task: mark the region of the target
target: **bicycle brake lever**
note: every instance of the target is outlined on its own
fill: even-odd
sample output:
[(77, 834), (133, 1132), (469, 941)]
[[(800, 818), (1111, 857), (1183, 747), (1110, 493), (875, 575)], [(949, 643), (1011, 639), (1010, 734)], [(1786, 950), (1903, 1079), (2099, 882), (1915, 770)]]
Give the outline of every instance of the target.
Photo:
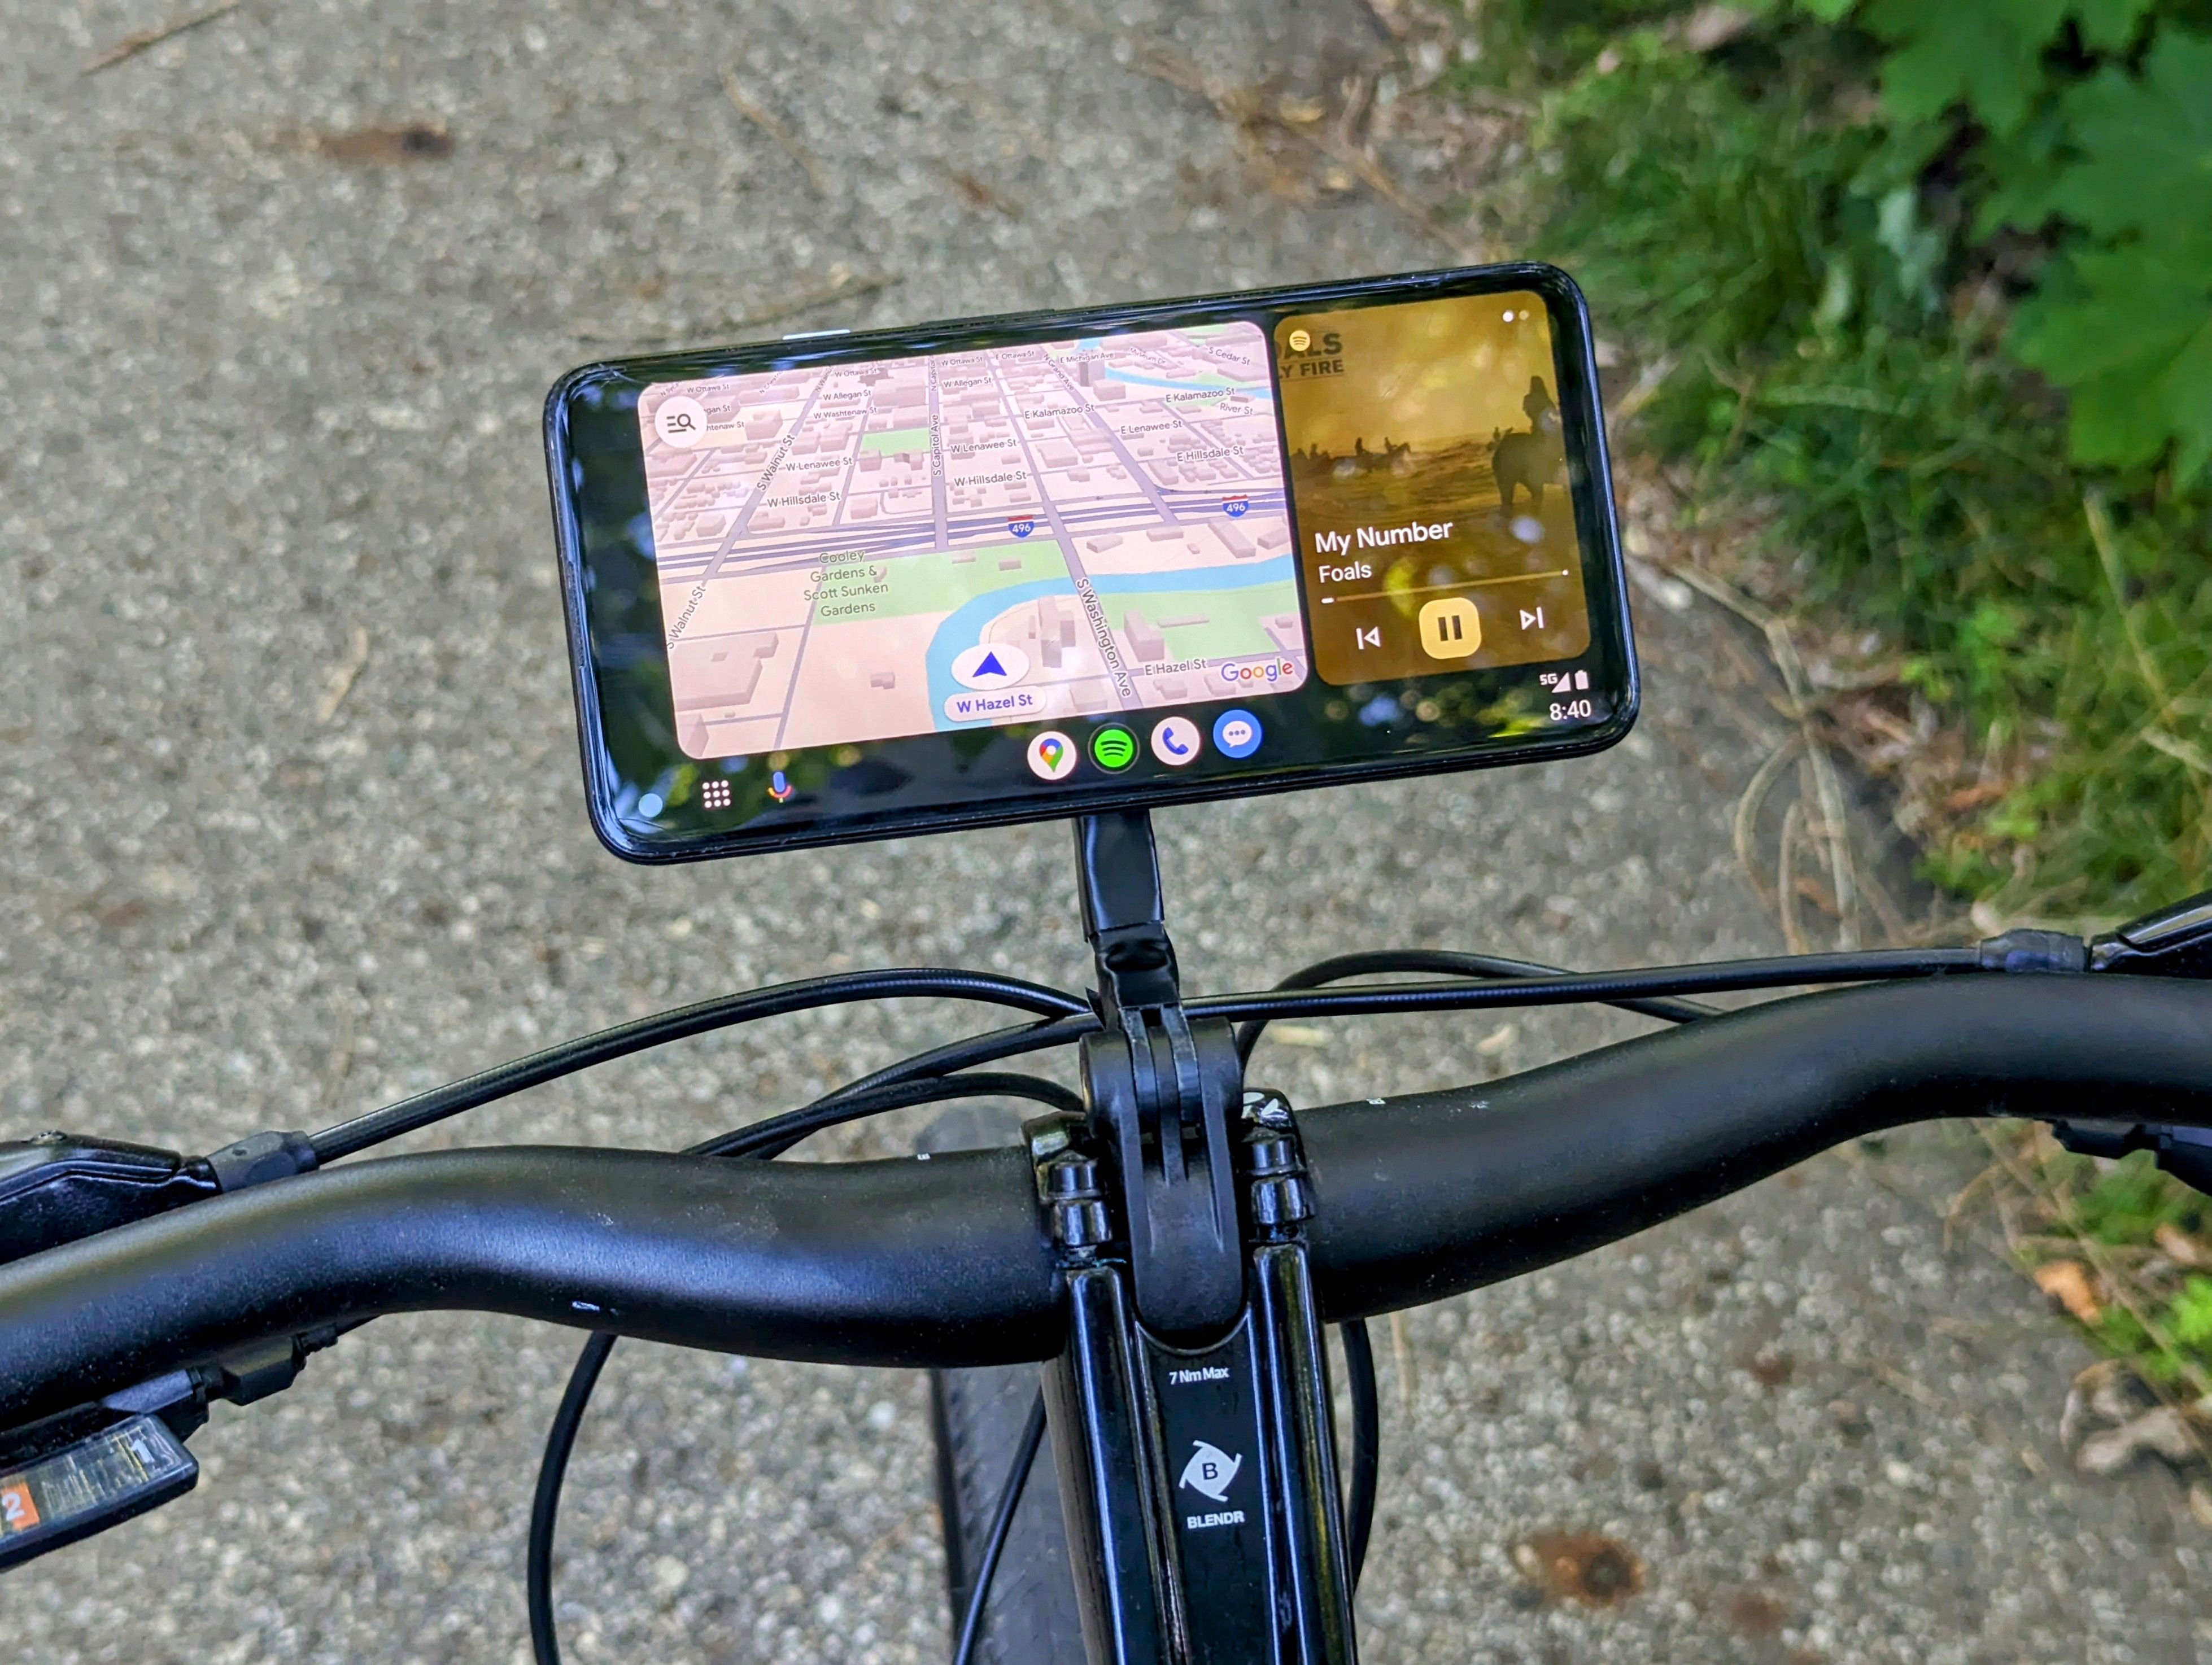
[(2053, 1122), (2051, 1131), (2062, 1146), (2076, 1154), (2115, 1159), (2141, 1150), (2152, 1151), (2156, 1166), (2183, 1184), (2200, 1193), (2212, 1196), (2212, 1129), (2176, 1125), (2101, 1120)]
[[(2134, 920), (2093, 939), (2088, 945), (2089, 971), (2197, 979), (2212, 978), (2212, 891), (2206, 891)], [(2053, 1123), (2053, 1133), (2063, 1146), (2075, 1153), (2115, 1159), (2139, 1150), (2150, 1150), (2159, 1168), (2191, 1189), (2212, 1196), (2212, 1129), (2168, 1124), (2099, 1119)]]
[(173, 1151), (63, 1132), (46, 1132), (29, 1139), (0, 1142), (0, 1264), (209, 1198), (309, 1171), (318, 1166), (314, 1149), (302, 1133), (274, 1131), (255, 1134), (201, 1158), (186, 1158)]
[(2212, 891), (2204, 892), (2129, 922), (2091, 941), (2089, 969), (2135, 975), (2203, 978), (2212, 977)]
[(29, 1139), (0, 1143), (0, 1264), (11, 1261), (220, 1194), (221, 1182), (210, 1164), (155, 1147), (51, 1131)]
[(200, 1468), (184, 1442), (208, 1421), (210, 1405), (218, 1400), (246, 1406), (283, 1390), (296, 1380), (307, 1357), (335, 1343), (343, 1327), (325, 1326), (297, 1334), (280, 1335), (173, 1371), (84, 1406), (0, 1432), (0, 1572), (130, 1520), (182, 1495), (196, 1485)]

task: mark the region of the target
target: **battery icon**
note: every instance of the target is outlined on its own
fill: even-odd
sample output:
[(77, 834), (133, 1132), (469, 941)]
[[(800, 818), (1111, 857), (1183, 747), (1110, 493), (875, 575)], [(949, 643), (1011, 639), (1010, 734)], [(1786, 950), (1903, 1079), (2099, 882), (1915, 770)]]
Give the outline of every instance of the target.
[(1589, 672), (1585, 670), (1577, 670), (1574, 674), (1573, 682), (1574, 689), (1577, 691), (1586, 691), (1589, 685)]

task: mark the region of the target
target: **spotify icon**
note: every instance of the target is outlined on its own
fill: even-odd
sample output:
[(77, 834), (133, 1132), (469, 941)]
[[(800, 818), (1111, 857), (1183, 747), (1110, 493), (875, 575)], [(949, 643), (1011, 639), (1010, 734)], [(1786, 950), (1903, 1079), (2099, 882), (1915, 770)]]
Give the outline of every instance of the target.
[(1095, 732), (1091, 740), (1091, 756), (1099, 767), (1109, 772), (1117, 773), (1128, 768), (1138, 755), (1138, 742), (1131, 730), (1120, 725), (1109, 725)]

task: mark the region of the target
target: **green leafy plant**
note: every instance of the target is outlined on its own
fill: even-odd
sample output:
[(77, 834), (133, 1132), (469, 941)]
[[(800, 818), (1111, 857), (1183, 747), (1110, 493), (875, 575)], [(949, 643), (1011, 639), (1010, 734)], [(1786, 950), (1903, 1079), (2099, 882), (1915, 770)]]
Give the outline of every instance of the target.
[(2106, 1352), (2127, 1362), (2148, 1380), (2194, 1399), (2212, 1380), (2212, 1279), (2199, 1269), (2211, 1255), (2212, 1201), (2160, 1172), (2143, 1152), (2112, 1164), (2066, 1153), (2045, 1132), (2009, 1127), (1985, 1132), (1999, 1159), (1983, 1178), (1998, 1181), (1992, 1194), (2008, 1241), (2024, 1267)]
[(2212, 41), (2148, 0), (1976, 0), (1931, 6), (1918, 0), (1800, 0), (1807, 11), (1832, 23), (1850, 19), (1887, 46), (1880, 76), (1885, 111), (1899, 124), (1942, 123), (1954, 117), (1981, 130), (1977, 159), (1989, 191), (1978, 230), (2055, 231), (2056, 255), (2021, 314), (2011, 343), (2017, 358), (2072, 393), (2070, 442), (2077, 463), (2126, 467), (2154, 465), (2170, 451), (2178, 478), (2195, 479), (2212, 459)]
[[(2147, 52), (2137, 75), (2110, 64), (2059, 97), (2057, 133), (2050, 142), (2061, 158), (2039, 187), (2027, 178), (2004, 179), (1996, 216), (2027, 226), (2040, 215), (2076, 227), (2018, 319), (2011, 343), (2018, 357), (2070, 392), (2072, 453), (2079, 463), (2128, 466), (2154, 463), (2172, 446), (2175, 477), (2185, 483), (2201, 477), (2212, 456), (2212, 40), (2169, 29)], [(2027, 166), (2037, 146), (2012, 150)]]
[(1673, 364), (1639, 419), (1646, 444), (1696, 465), (1698, 501), (1729, 496), (1759, 504), (1792, 605), (1838, 623), (1877, 627), (1905, 683), (1947, 715), (1984, 780), (1929, 823), (1928, 872), (1941, 883), (2020, 913), (2112, 916), (2202, 887), (2212, 852), (2212, 18), (2197, 0), (1777, 1), (1713, 49), (1697, 50), (1692, 8), (1522, 0), (1483, 10), (1486, 47), (1460, 75), (1490, 76), (1538, 100), (1539, 247), (1577, 271), (1605, 323)]
[(2177, 1345), (2203, 1352), (2209, 1358), (2212, 1358), (2212, 1279), (2200, 1275), (2189, 1276), (2182, 1290), (2171, 1299), (2166, 1326)]

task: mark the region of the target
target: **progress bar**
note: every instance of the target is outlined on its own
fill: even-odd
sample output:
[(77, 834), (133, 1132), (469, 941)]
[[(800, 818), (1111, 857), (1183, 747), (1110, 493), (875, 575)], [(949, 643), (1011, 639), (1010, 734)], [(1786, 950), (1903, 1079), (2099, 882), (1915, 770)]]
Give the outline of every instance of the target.
[(1500, 576), (1401, 589), (1383, 589), (1321, 598), (1321, 605), (1333, 605), (1340, 600), (1354, 600), (1437, 592), (1523, 582), (1539, 581), (1571, 576), (1571, 568), (1552, 571)]

